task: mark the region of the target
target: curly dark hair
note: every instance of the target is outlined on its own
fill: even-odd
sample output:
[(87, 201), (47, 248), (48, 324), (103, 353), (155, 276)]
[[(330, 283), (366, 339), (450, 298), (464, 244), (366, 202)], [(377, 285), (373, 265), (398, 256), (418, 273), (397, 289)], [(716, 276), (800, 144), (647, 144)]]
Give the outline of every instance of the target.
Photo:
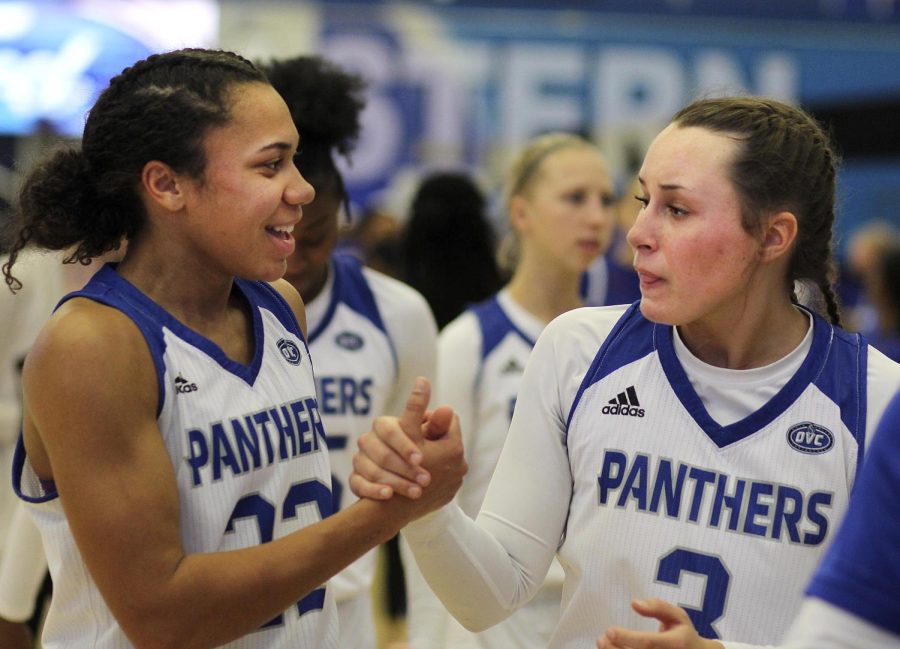
[(95, 257), (117, 248), (123, 240), (133, 238), (141, 229), (147, 216), (138, 192), (143, 165), (152, 160), (162, 161), (178, 172), (202, 179), (206, 163), (203, 140), (210, 129), (227, 123), (230, 118), (228, 93), (235, 84), (267, 82), (264, 75), (247, 59), (228, 51), (190, 48), (150, 56), (125, 69), (110, 81), (88, 114), (80, 147), (59, 147), (33, 169), (23, 183), (7, 237), (11, 242), (8, 261), (2, 268), (9, 289), (18, 290), (22, 285), (11, 273), (19, 251), (29, 244), (51, 250), (75, 249), (64, 261), (86, 264)]
[(360, 115), (365, 105), (366, 83), (362, 77), (344, 69), (337, 64), (315, 55), (304, 55), (257, 64), (287, 104), (300, 137), (300, 152), (296, 159), (299, 170), (318, 192), (333, 191), (349, 210), (349, 202), (343, 178), (335, 163), (335, 154), (343, 156), (349, 163), (360, 134)]

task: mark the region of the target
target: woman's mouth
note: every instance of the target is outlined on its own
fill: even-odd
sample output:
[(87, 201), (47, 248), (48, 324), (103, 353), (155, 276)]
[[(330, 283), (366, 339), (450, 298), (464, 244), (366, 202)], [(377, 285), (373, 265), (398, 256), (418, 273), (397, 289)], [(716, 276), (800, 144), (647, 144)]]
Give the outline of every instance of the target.
[(288, 256), (294, 251), (295, 242), (292, 233), (294, 229), (294, 224), (288, 224), (290, 225), (272, 226), (266, 227), (266, 233), (275, 240), (277, 246), (281, 255)]

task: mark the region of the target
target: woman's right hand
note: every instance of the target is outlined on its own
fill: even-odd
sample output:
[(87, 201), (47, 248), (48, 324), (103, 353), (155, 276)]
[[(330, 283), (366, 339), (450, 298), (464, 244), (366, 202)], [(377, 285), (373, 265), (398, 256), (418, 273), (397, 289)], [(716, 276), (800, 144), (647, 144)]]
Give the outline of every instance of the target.
[(358, 451), (353, 458), (353, 470), (348, 483), (357, 497), (388, 501), (396, 492), (418, 502), (420, 515), (444, 505), (451, 500), (462, 483), (467, 467), (464, 456), (458, 419), (451, 408), (444, 406), (432, 411), (427, 410), (431, 391), (429, 382), (420, 376), (409, 396), (404, 412), (400, 417), (381, 416), (375, 419), (373, 427), (358, 440)]

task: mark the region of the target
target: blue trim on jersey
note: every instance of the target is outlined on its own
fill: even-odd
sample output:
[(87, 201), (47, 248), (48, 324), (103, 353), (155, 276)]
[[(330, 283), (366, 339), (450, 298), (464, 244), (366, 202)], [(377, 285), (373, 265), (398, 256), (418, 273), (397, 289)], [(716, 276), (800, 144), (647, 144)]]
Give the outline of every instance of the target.
[(534, 340), (519, 329), (508, 316), (495, 295), (469, 308), (478, 320), (482, 336), (481, 360), (484, 361), (509, 333), (515, 333), (533, 348), (535, 344)]
[(162, 327), (167, 328), (180, 338), (205, 353), (224, 369), (252, 386), (255, 382), (260, 370), (264, 353), (264, 338), (261, 309), (265, 309), (275, 315), (289, 331), (295, 334), (305, 343), (298, 323), (285, 299), (273, 288), (264, 282), (255, 282), (239, 279), (234, 280), (234, 288), (242, 294), (248, 305), (251, 317), (254, 344), (253, 357), (249, 365), (245, 365), (227, 356), (221, 348), (210, 340), (182, 323), (116, 272), (114, 264), (107, 264), (97, 272), (83, 289), (65, 296), (61, 302), (76, 297), (84, 297), (107, 305), (122, 311), (139, 327), (149, 347), (156, 367), (159, 396), (157, 407), (157, 416), (161, 412), (163, 405), (165, 369), (162, 360), (165, 349), (165, 343)]
[[(566, 423), (566, 436), (570, 424), (584, 391), (592, 385), (618, 369), (651, 353), (654, 349), (653, 338), (653, 323), (645, 319), (639, 311), (640, 301), (636, 301), (627, 309), (613, 327), (602, 344), (584, 377), (571, 406)], [(626, 344), (618, 345), (623, 336), (629, 336)]]
[(162, 359), (165, 351), (165, 342), (161, 331), (155, 326), (150, 326), (146, 319), (156, 312), (167, 313), (116, 272), (117, 263), (107, 263), (97, 271), (81, 290), (68, 294), (61, 299), (57, 308), (68, 300), (79, 296), (117, 309), (128, 315), (139, 329), (147, 342), (156, 369), (158, 393), (156, 413), (158, 417), (162, 410), (165, 392), (163, 383), (165, 371)]
[[(294, 310), (280, 293), (273, 286), (266, 282), (257, 282), (236, 278), (235, 281), (245, 296), (253, 295), (255, 299), (249, 301), (251, 305), (262, 305), (275, 315), (284, 328), (297, 336), (305, 343), (307, 343)], [(261, 330), (257, 333), (262, 334)]]
[(33, 503), (44, 503), (58, 498), (58, 494), (54, 481), (41, 481), (41, 486), (43, 491), (43, 495), (38, 497), (30, 496), (22, 492), (21, 487), (22, 478), (25, 467), (26, 453), (22, 434), (20, 433), (16, 443), (12, 463), (12, 486), (15, 493), (19, 498), (26, 502)]
[(651, 322), (642, 316), (637, 301), (621, 317), (603, 343), (582, 382), (567, 418), (567, 430), (583, 392), (589, 387), (620, 368), (656, 350), (669, 383), (682, 405), (708, 437), (720, 448), (746, 438), (771, 423), (794, 402), (812, 383), (840, 407), (842, 420), (859, 445), (861, 461), (865, 434), (866, 363), (867, 359), (866, 345), (860, 336), (847, 333), (831, 325), (820, 316), (812, 313), (813, 338), (810, 350), (800, 367), (779, 392), (759, 409), (739, 421), (723, 426), (712, 419), (692, 385), (675, 352), (672, 327)]
[(900, 499), (896, 496), (900, 477), (900, 391), (888, 406), (880, 422), (870, 450), (855, 485), (846, 516), (811, 581), (806, 592), (895, 634), (900, 634)]
[(342, 303), (355, 312), (363, 316), (384, 333), (389, 343), (396, 368), (399, 363), (394, 342), (386, 329), (373, 292), (363, 272), (363, 266), (360, 260), (353, 256), (343, 253), (334, 253), (331, 258), (334, 280), (330, 302), (324, 316), (318, 325), (309, 335), (310, 345), (328, 327), (335, 314), (338, 305)]

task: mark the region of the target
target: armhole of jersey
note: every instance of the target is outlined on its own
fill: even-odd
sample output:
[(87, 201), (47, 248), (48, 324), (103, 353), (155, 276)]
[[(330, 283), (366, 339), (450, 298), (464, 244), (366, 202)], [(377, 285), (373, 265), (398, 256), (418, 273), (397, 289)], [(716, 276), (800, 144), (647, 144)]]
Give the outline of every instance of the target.
[(305, 343), (307, 342), (293, 309), (281, 293), (267, 282), (251, 282), (237, 279), (245, 295), (254, 297), (253, 303), (249, 304), (251, 308), (268, 308), (287, 330), (296, 335)]
[(513, 321), (503, 307), (496, 294), (482, 302), (472, 306), (469, 310), (474, 314), (478, 322), (482, 337), (481, 348), (481, 361), (484, 361), (497, 345), (501, 343), (508, 333), (513, 332), (533, 348), (536, 342), (521, 330)]
[[(609, 352), (627, 326), (633, 322), (635, 315), (639, 315), (639, 302), (635, 302), (627, 308), (614, 325), (600, 347), (583, 379), (569, 410), (565, 425), (564, 438), (567, 438), (569, 427), (582, 395), (588, 387), (611, 371), (602, 372), (604, 363)], [(644, 355), (644, 351), (640, 349), (633, 359), (639, 358)]]
[(139, 329), (147, 345), (156, 370), (157, 382), (157, 403), (156, 414), (158, 418), (164, 408), (165, 396), (164, 380), (165, 368), (162, 360), (165, 350), (165, 343), (161, 324), (157, 323), (151, 316), (142, 312), (139, 306), (135, 305), (125, 297), (114, 293), (111, 297), (108, 292), (94, 292), (82, 290), (67, 295), (59, 302), (58, 307), (71, 298), (82, 297), (115, 309), (126, 315)]
[[(385, 325), (377, 300), (368, 279), (364, 273), (364, 267), (358, 259), (345, 254), (337, 254), (332, 257), (335, 274), (333, 304), (335, 308), (338, 302), (344, 303), (347, 307), (367, 319), (384, 334), (389, 344), (394, 365), (394, 373), (396, 377), (399, 373), (399, 359), (396, 347), (396, 343)], [(330, 315), (320, 324), (320, 329), (324, 330)]]

